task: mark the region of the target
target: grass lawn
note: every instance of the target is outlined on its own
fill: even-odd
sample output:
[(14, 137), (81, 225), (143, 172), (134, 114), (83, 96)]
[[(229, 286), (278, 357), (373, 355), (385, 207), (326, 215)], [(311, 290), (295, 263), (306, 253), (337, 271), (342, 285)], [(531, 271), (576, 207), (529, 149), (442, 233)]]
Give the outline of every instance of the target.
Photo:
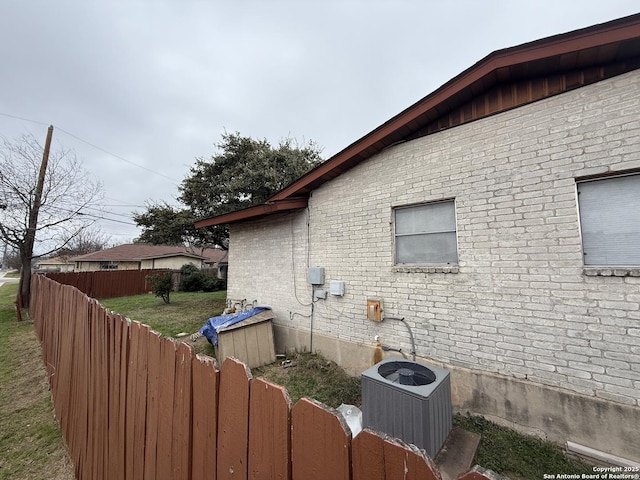
[[(172, 292), (170, 298), (170, 303), (166, 304), (158, 297), (148, 294), (99, 300), (102, 305), (111, 310), (121, 314), (132, 320), (145, 324), (163, 335), (174, 338), (181, 333), (191, 334), (197, 332), (209, 318), (220, 315), (225, 307), (226, 297), (226, 290), (208, 293)], [(194, 347), (195, 353), (203, 353), (214, 357), (214, 348), (207, 342), (199, 342)]]
[[(0, 479), (14, 479), (39, 480), (44, 478), (57, 480), (74, 479), (73, 467), (67, 453), (58, 424), (54, 416), (46, 373), (43, 365), (40, 344), (30, 321), (17, 322), (14, 306), (18, 285), (8, 283), (0, 287), (0, 467)], [(28, 318), (25, 311), (22, 318)]]
[(476, 462), (482, 466), (507, 476), (514, 480), (523, 479), (540, 480), (544, 478), (544, 474), (593, 474), (592, 467), (580, 461), (567, 458), (558, 445), (533, 437), (524, 435), (491, 422), (480, 416), (465, 416), (458, 414), (454, 418), (454, 424), (464, 429), (481, 435), (481, 442), (477, 453)]

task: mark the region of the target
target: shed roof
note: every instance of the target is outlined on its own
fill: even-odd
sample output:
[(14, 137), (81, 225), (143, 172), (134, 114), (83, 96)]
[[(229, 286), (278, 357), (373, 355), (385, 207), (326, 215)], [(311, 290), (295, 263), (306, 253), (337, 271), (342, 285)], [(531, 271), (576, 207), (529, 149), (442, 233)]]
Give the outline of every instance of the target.
[[(640, 68), (640, 13), (623, 18), (493, 52), (428, 95), (395, 116), (269, 198), (266, 203), (195, 222), (197, 228), (241, 221), (284, 211), (306, 207), (310, 192), (356, 165), (392, 145), (481, 118), (629, 71)], [(483, 98), (482, 106), (472, 103), (478, 98)], [(522, 84), (527, 92), (523, 95), (519, 88)]]

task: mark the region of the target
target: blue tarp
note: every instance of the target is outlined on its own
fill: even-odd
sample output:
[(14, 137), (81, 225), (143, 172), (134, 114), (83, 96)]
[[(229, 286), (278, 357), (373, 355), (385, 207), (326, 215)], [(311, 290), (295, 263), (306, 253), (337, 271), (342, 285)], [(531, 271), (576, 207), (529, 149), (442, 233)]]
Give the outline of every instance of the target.
[(229, 314), (225, 314), (209, 318), (199, 331), (203, 335), (209, 340), (212, 345), (217, 346), (218, 340), (218, 332), (223, 329), (236, 323), (240, 322), (265, 310), (270, 310), (266, 307), (254, 307), (245, 311)]

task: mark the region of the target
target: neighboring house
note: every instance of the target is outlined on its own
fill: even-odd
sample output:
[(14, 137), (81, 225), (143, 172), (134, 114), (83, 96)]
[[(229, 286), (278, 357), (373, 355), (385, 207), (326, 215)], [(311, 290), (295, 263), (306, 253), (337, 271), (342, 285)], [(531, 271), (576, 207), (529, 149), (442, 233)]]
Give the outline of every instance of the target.
[[(230, 223), (228, 294), (230, 299), (253, 299), (274, 309), (277, 349), (310, 346), (356, 373), (373, 363), (374, 337), (408, 355), (414, 347), (419, 361), (445, 366), (451, 371), (453, 404), (457, 410), (484, 414), (561, 442), (569, 441), (640, 462), (640, 140), (640, 14), (494, 52), (261, 204), (198, 222), (197, 227)], [(367, 320), (367, 300), (381, 300), (383, 322)], [(324, 267), (324, 279), (309, 285), (307, 275), (309, 266)]]
[(217, 277), (221, 279), (226, 279), (228, 272), (228, 251), (222, 251), (218, 250), (215, 252), (219, 253), (216, 256), (204, 261), (205, 267), (203, 268), (211, 268), (217, 270)]
[(52, 257), (54, 258), (43, 259), (39, 259), (35, 265), (35, 269), (40, 272), (73, 272), (75, 264), (69, 257)]
[(75, 264), (75, 271), (120, 270), (161, 269), (180, 269), (183, 265), (191, 263), (199, 268), (218, 268), (217, 262), (226, 256), (226, 251), (219, 249), (206, 249), (177, 246), (140, 244), (127, 244), (71, 258)]

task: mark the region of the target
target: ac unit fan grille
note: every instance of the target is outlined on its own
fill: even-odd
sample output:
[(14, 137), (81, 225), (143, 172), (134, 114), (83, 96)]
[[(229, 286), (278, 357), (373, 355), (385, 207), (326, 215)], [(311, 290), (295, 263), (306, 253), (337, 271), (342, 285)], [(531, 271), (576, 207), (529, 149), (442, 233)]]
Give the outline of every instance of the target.
[(433, 383), (436, 379), (435, 374), (429, 369), (417, 363), (400, 361), (393, 361), (379, 365), (378, 373), (387, 380), (397, 384), (417, 386), (427, 385)]

